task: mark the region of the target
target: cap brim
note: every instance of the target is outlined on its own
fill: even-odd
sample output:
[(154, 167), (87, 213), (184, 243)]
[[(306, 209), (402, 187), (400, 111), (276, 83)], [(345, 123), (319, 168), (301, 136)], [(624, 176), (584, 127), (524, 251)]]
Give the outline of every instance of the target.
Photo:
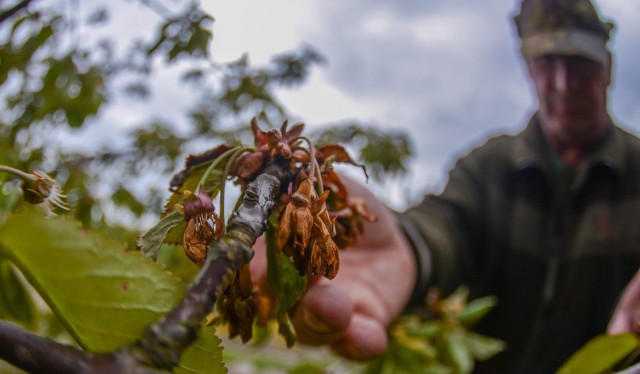
[(522, 39), (521, 51), (526, 60), (530, 60), (547, 55), (571, 55), (585, 57), (604, 65), (608, 58), (607, 42), (605, 38), (582, 30), (573, 29), (571, 30), (561, 30), (537, 33)]

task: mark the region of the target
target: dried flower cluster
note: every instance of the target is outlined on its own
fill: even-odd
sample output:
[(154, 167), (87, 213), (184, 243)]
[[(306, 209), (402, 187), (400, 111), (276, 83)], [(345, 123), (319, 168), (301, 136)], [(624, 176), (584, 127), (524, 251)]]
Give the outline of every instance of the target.
[(312, 275), (323, 275), (332, 280), (337, 274), (339, 266), (338, 248), (332, 239), (335, 234), (334, 224), (329, 217), (325, 203), (331, 191), (325, 191), (320, 198), (315, 192), (310, 179), (306, 179), (300, 183), (297, 190), (292, 196), (281, 217), (277, 232), (277, 247), (278, 253), (282, 251), (294, 260), (295, 265), (300, 275), (306, 275), (309, 269)]
[[(295, 124), (289, 129), (286, 120), (280, 129), (262, 131), (255, 118), (251, 122), (254, 139), (254, 147), (230, 147), (223, 145), (198, 155), (189, 156), (185, 169), (175, 175), (171, 182), (172, 197), (169, 203), (183, 202), (185, 218), (188, 223), (182, 236), (185, 253), (193, 261), (200, 264), (205, 260), (207, 245), (224, 233), (223, 224), (219, 216), (214, 213), (214, 207), (208, 194), (201, 188), (196, 195), (186, 191), (197, 177), (201, 182), (211, 180), (208, 174), (211, 169), (224, 170), (221, 181), (216, 181), (224, 187), (224, 181), (231, 179), (244, 190), (267, 166), (275, 164), (292, 172), (288, 190), (281, 193), (274, 211), (279, 217), (276, 233), (276, 254), (284, 253), (292, 262), (300, 276), (323, 276), (329, 279), (336, 277), (340, 266), (339, 249), (353, 244), (363, 229), (363, 222), (376, 220), (367, 210), (362, 200), (350, 199), (347, 188), (333, 169), (333, 163), (346, 163), (359, 166), (343, 147), (334, 144), (317, 147), (307, 138), (302, 136), (303, 124)], [(233, 277), (231, 284), (220, 297), (217, 306), (220, 316), (215, 322), (229, 322), (231, 336), (240, 335), (243, 341), (250, 339), (253, 322), (256, 317), (261, 324), (265, 323), (271, 304), (254, 285), (247, 267), (242, 267)], [(211, 166), (202, 175), (202, 171), (207, 163)]]
[(304, 127), (303, 124), (297, 124), (288, 130), (288, 123), (286, 120), (280, 129), (272, 129), (266, 132), (260, 129), (255, 117), (251, 122), (251, 126), (254, 136), (254, 142), (255, 150), (244, 153), (232, 167), (232, 174), (236, 176), (240, 184), (244, 186), (249, 182), (262, 170), (263, 166), (267, 164), (268, 160), (277, 159), (284, 161), (294, 161), (308, 160), (309, 156), (299, 151), (293, 151), (300, 146), (301, 141), (300, 137)]

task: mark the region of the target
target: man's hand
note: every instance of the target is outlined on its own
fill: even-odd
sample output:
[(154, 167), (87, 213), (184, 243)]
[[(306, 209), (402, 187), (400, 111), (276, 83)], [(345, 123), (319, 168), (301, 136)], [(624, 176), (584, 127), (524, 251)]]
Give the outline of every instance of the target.
[[(377, 222), (365, 224), (365, 234), (358, 238), (357, 245), (340, 251), (340, 269), (336, 278), (331, 281), (321, 277), (311, 280), (308, 289), (300, 302), (293, 311), (292, 319), (300, 342), (311, 345), (330, 345), (338, 354), (351, 359), (370, 359), (383, 353), (387, 346), (387, 327), (403, 310), (414, 288), (417, 275), (414, 255), (390, 211), (365, 188), (345, 178), (344, 182), (348, 186), (350, 195), (365, 199), (370, 212), (378, 218)], [(256, 247), (256, 255), (250, 264), (252, 273), (261, 285), (266, 283), (266, 266), (264, 242), (260, 241)]]
[(614, 312), (609, 324), (608, 329), (608, 334), (616, 334), (628, 332), (640, 333), (640, 269), (627, 286)]

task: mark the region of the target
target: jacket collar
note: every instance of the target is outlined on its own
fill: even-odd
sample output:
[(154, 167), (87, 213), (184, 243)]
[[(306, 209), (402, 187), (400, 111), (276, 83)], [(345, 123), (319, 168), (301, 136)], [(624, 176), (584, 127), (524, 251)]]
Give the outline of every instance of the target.
[[(524, 130), (516, 136), (515, 146), (512, 154), (511, 161), (515, 170), (522, 171), (533, 168), (538, 170), (548, 177), (552, 176), (552, 150), (548, 142), (544, 137), (537, 113), (535, 113)], [(604, 167), (610, 170), (612, 175), (619, 179), (620, 171), (624, 169), (625, 164), (622, 136), (622, 132), (617, 126), (612, 125), (603, 138), (593, 145), (578, 168), (578, 179), (585, 176), (595, 167)]]

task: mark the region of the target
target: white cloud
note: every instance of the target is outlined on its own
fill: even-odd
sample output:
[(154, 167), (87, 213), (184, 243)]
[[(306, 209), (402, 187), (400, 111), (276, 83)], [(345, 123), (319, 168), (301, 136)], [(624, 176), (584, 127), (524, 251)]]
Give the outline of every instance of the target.
[(300, 32), (311, 16), (309, 7), (303, 2), (280, 0), (263, 1), (247, 0), (223, 0), (221, 1), (203, 1), (202, 6), (213, 15), (216, 20), (214, 26), (214, 43), (212, 47), (213, 57), (218, 61), (228, 61), (236, 59), (245, 53), (250, 53), (252, 62), (258, 64), (264, 64), (276, 53), (294, 49), (301, 43)]

